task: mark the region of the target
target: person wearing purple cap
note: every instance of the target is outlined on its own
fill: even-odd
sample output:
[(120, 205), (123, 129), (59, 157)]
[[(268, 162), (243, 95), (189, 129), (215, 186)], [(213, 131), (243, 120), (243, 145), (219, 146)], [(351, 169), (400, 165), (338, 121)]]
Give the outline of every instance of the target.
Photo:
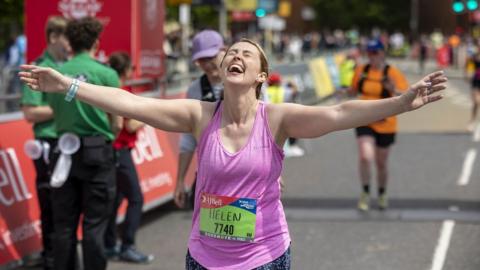
[[(388, 208), (388, 202), (386, 194), (388, 174), (387, 162), (391, 147), (394, 143), (397, 129), (397, 121), (395, 117), (390, 117), (371, 123), (367, 125), (355, 128), (359, 153), (359, 163), (360, 179), (363, 191), (362, 192), (357, 206), (359, 210), (366, 211), (370, 209), (370, 181), (371, 175), (370, 168), (373, 162), (376, 166), (377, 171), (378, 193), (378, 207), (382, 210)], [(351, 89), (363, 100), (368, 100), (383, 99), (395, 96), (400, 94), (408, 89), (408, 83), (403, 74), (396, 68), (390, 65), (385, 62), (385, 49), (383, 43), (377, 39), (368, 41), (367, 47), (368, 63), (360, 66), (356, 68)]]
[[(223, 89), (223, 85), (221, 81), (219, 66), (219, 62), (223, 57), (225, 50), (224, 40), (218, 32), (211, 30), (204, 30), (195, 35), (192, 42), (192, 60), (195, 64), (204, 74), (192, 82), (188, 89), (186, 98), (214, 102), (220, 100)], [(186, 195), (184, 182), (187, 171), (192, 160), (196, 145), (196, 140), (192, 134), (182, 134), (180, 138), (179, 160), (177, 172), (177, 180), (174, 195), (174, 201), (179, 208), (185, 208)], [(189, 194), (195, 194), (195, 185), (196, 181), (193, 182), (192, 188)], [(188, 200), (193, 204), (194, 199)]]

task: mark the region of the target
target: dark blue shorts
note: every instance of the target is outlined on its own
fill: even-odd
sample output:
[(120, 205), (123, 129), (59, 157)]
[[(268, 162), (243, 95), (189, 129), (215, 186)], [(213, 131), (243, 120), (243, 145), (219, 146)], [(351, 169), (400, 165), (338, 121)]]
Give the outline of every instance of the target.
[[(290, 248), (290, 246), (285, 253), (278, 258), (271, 262), (261, 266), (254, 269), (252, 270), (290, 270), (291, 261)], [(187, 252), (185, 269), (188, 270), (206, 270), (208, 269), (204, 267), (198, 263), (195, 259), (191, 257), (191, 256), (188, 250)]]

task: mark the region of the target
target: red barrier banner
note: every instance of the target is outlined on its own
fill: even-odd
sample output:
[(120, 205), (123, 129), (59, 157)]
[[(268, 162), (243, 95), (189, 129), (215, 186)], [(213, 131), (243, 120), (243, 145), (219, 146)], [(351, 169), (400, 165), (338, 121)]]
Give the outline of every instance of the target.
[(41, 233), (39, 217), (39, 211), (34, 180), (35, 176), (35, 171), (33, 163), (23, 152), (23, 145), (25, 141), (33, 137), (31, 126), (24, 121), (15, 121), (0, 124), (0, 214), (0, 265), (19, 259), (27, 255), (39, 251), (41, 247)]
[[(24, 143), (33, 137), (31, 125), (23, 119), (9, 122), (0, 123), (0, 266), (16, 261), (28, 255), (41, 251), (41, 230), (39, 216), (40, 216), (35, 185), (35, 169), (32, 161), (23, 151)], [(178, 158), (178, 134), (168, 133), (157, 130), (149, 126), (139, 131), (136, 146), (132, 151), (132, 156), (139, 174), (141, 187), (144, 195), (145, 209), (150, 209), (171, 199), (174, 191)], [(189, 185), (193, 179), (193, 172), (191, 169), (187, 177)], [(125, 206), (122, 206), (119, 217), (125, 213)]]

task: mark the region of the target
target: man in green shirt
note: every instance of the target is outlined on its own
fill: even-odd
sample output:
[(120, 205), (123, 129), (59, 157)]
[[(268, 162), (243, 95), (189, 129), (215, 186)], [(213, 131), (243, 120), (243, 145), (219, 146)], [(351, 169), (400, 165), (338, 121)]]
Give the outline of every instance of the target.
[[(77, 227), (81, 214), (83, 214), (83, 264), (85, 269), (94, 270), (105, 270), (107, 266), (103, 240), (110, 213), (113, 209), (116, 188), (114, 154), (112, 142), (115, 137), (115, 132), (121, 125), (102, 110), (75, 99), (70, 102), (66, 101), (65, 95), (56, 94), (49, 97), (49, 103), (55, 114), (54, 118), (59, 137), (68, 132), (76, 135), (80, 138), (81, 146), (79, 150), (72, 155), (72, 165), (68, 177), (61, 187), (53, 189), (54, 220), (56, 237), (54, 249), (55, 259), (55, 269), (75, 269), (75, 253), (77, 241), (76, 235)], [(62, 66), (59, 71), (68, 76), (86, 82), (99, 85), (114, 87), (119, 87), (119, 78), (114, 70), (96, 61), (93, 57), (98, 47), (99, 41), (99, 36), (103, 29), (102, 23), (93, 18), (87, 17), (82, 19), (70, 21), (67, 26), (66, 35), (74, 54), (73, 58)]]
[[(33, 128), (35, 139), (41, 143), (43, 149), (46, 151), (55, 147), (57, 134), (53, 119), (53, 112), (47, 101), (47, 93), (32, 90), (27, 86), (23, 84), (22, 91), (21, 107), (25, 118), (28, 122), (33, 123)], [(53, 269), (53, 246), (52, 242), (54, 237), (53, 212), (51, 200), (51, 192), (50, 181), (51, 171), (49, 167), (49, 161), (47, 153), (34, 161), (36, 172), (36, 183), (37, 195), (40, 211), (43, 251), (42, 256), (43, 258), (44, 270)], [(46, 26), (46, 31), (47, 47), (42, 55), (35, 61), (37, 65), (58, 69), (61, 63), (67, 60), (69, 48), (65, 33), (67, 22), (64, 18), (55, 16), (48, 19)]]

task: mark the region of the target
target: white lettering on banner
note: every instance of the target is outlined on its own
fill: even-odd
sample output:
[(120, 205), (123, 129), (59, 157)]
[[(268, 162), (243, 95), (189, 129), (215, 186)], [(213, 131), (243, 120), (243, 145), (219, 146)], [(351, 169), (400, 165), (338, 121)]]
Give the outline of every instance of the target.
[[(13, 148), (9, 148), (5, 150), (0, 150), (0, 158), (2, 161), (2, 165), (0, 165), (0, 201), (3, 205), (8, 206), (12, 205), (15, 201), (20, 202), (29, 199), (33, 197), (29, 191), (27, 187), (15, 152)], [(7, 199), (2, 191), (2, 189), (9, 185), (10, 185), (13, 192), (14, 198)]]
[(16, 244), (16, 243), (27, 239), (41, 234), (41, 221), (37, 220), (30, 223), (25, 223), (18, 227), (11, 230), (7, 230), (1, 233), (1, 240), (3, 240), (4, 245), (0, 242), (0, 246), (8, 247), (8, 246)]
[(14, 199), (12, 197), (9, 201), (3, 194), (2, 191), (2, 187), (6, 186), (9, 184), (9, 180), (3, 169), (4, 168), (0, 168), (0, 203), (6, 206), (10, 206), (14, 203)]
[(162, 66), (162, 54), (161, 50), (143, 50), (139, 53), (141, 54), (140, 59), (140, 65), (142, 73), (149, 74), (157, 74)]
[(163, 156), (163, 152), (160, 147), (159, 141), (156, 135), (156, 132), (154, 128), (150, 127), (151, 128), (146, 129), (146, 131), (148, 135), (147, 137), (150, 142), (150, 143), (152, 146), (152, 151), (154, 158), (159, 158)]
[(102, 3), (95, 0), (61, 0), (58, 4), (58, 10), (62, 13), (64, 17), (69, 18), (78, 19), (89, 16), (95, 17), (98, 12), (100, 12), (102, 5)]
[(23, 193), (25, 199), (29, 199), (33, 197), (31, 193), (29, 192), (24, 179), (20, 165), (14, 149), (10, 148), (7, 149), (8, 156), (9, 156), (16, 173), (17, 178)]
[(172, 186), (173, 182), (172, 178), (170, 174), (166, 172), (156, 175), (156, 176), (144, 179), (140, 184), (143, 193), (149, 192), (150, 190), (161, 187), (165, 185)]
[(160, 146), (159, 141), (154, 128), (149, 126), (145, 126), (145, 128), (141, 130), (137, 133), (137, 139), (135, 148), (132, 151), (132, 157), (135, 164), (139, 165), (146, 161), (150, 162), (151, 161), (163, 157), (163, 152)]

